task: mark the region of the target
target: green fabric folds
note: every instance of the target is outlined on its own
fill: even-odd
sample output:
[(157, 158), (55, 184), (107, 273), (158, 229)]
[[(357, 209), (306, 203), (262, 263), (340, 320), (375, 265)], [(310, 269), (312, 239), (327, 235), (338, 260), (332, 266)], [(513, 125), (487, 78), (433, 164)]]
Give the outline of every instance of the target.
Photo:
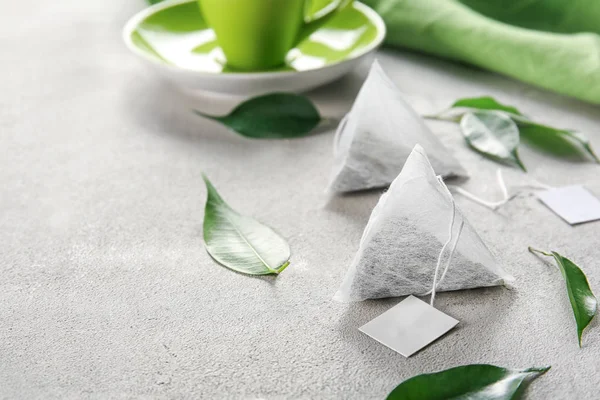
[(374, 8), (385, 20), (388, 29), (387, 44), (407, 48), (454, 60), (469, 63), (534, 85), (600, 105), (600, 9), (600, 0), (367, 0), (362, 1)]

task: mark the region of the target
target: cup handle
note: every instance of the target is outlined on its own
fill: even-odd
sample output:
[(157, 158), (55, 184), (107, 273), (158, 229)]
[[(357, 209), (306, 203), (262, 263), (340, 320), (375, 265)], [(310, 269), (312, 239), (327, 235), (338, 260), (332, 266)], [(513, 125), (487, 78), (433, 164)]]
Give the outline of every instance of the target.
[(325, 17), (338, 9), (343, 7), (352, 2), (352, 0), (306, 0), (305, 15), (305, 23), (310, 23), (316, 21)]

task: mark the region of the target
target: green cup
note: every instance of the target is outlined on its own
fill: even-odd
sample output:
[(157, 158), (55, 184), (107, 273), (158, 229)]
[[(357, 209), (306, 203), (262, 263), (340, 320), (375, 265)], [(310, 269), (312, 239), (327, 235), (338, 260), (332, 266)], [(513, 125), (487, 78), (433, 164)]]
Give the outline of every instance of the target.
[(216, 32), (217, 40), (227, 59), (228, 65), (241, 70), (263, 70), (272, 68), (283, 64), (287, 53), (296, 43), (302, 27), (306, 24), (322, 18), (334, 11), (345, 1), (342, 0), (198, 0), (201, 11), (207, 23)]

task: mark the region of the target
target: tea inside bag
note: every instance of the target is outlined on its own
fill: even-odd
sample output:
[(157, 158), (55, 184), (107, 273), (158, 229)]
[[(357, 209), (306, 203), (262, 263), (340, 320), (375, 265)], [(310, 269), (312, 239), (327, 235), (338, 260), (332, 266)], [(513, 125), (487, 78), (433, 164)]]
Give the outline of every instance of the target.
[(387, 192), (383, 194), (373, 211), (363, 234), (358, 251), (334, 299), (343, 302), (361, 301), (367, 299), (427, 294), (431, 291), (440, 252), (448, 238), (449, 228), (452, 225), (452, 237), (456, 239), (446, 272), (437, 276), (436, 291), (446, 291), (503, 285), (513, 279), (498, 266), (489, 250), (455, 204), (445, 185), (436, 175), (422, 147), (417, 145), (408, 158), (404, 167)]
[(415, 144), (420, 144), (427, 150), (433, 167), (437, 174), (446, 177), (467, 177), (467, 173), (451, 153), (430, 130), (422, 119), (405, 100), (403, 95), (386, 74), (376, 60), (372, 66), (370, 72), (359, 93), (351, 110), (339, 125), (334, 142), (334, 163), (332, 177), (328, 189), (335, 192), (348, 192), (375, 188), (386, 187), (397, 177)]

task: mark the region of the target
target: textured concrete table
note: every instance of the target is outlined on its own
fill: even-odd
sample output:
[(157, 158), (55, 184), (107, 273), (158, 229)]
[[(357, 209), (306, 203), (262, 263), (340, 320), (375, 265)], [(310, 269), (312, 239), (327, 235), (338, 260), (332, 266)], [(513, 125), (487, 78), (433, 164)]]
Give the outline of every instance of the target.
[[(514, 367), (553, 365), (553, 369), (529, 388), (528, 399), (597, 399), (600, 385), (600, 328), (594, 323), (579, 350), (572, 314), (559, 271), (526, 252), (529, 244), (562, 252), (584, 266), (593, 287), (600, 293), (600, 223), (571, 227), (553, 215), (530, 194), (523, 194), (495, 213), (457, 196), (457, 201), (505, 268), (517, 278), (514, 290), (500, 288), (440, 294), (437, 307), (462, 321), (456, 331), (408, 360), (360, 333), (356, 328), (398, 302), (398, 298), (346, 306), (331, 300), (356, 249), (365, 223), (379, 195), (375, 193), (329, 199), (324, 192), (331, 164), (331, 131), (292, 141), (248, 141), (188, 112), (191, 106), (221, 112), (234, 105), (184, 97), (157, 80), (128, 54), (120, 39), (120, 27), (142, 4), (118, 0), (45, 2), (26, 0), (0, 4), (0, 44), (3, 54), (0, 100), (0, 398), (263, 398), (381, 399), (399, 382), (414, 375), (469, 363), (489, 363)], [(406, 53), (386, 51), (379, 55), (384, 67), (420, 110), (441, 109), (460, 96), (489, 94), (516, 105), (540, 120), (586, 132), (600, 148), (598, 109), (525, 86), (485, 72)], [(293, 249), (292, 265), (278, 278), (253, 278), (237, 274), (213, 263), (202, 246), (202, 224), (205, 193), (201, 172), (205, 171), (231, 205), (281, 231)], [(521, 151), (532, 177), (553, 185), (583, 183), (600, 195), (599, 167), (576, 159), (556, 159), (529, 147)], [(493, 178), (497, 166), (467, 149), (456, 126), (437, 122), (431, 126), (473, 175), (466, 188), (490, 198), (501, 196)], [(310, 94), (324, 114), (339, 118), (348, 110), (365, 74), (365, 67), (344, 80)], [(505, 167), (507, 181), (513, 185), (529, 181), (527, 176)]]

